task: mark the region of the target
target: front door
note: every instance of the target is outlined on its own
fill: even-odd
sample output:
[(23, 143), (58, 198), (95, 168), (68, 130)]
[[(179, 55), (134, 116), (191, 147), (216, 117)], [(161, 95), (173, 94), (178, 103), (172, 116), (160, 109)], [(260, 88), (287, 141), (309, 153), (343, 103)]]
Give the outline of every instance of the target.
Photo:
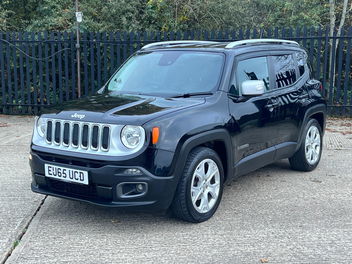
[[(259, 57), (240, 57), (235, 61), (231, 85), (229, 92), (229, 109), (233, 122), (233, 128), (232, 141), (234, 148), (234, 161), (236, 174), (243, 174), (256, 169), (272, 162), (275, 154), (275, 149), (274, 145), (277, 144), (277, 119), (275, 115), (275, 102), (271, 101), (272, 97), (271, 92), (274, 86), (270, 77), (267, 56)], [(241, 93), (241, 86), (242, 82), (248, 80), (260, 80), (264, 81), (266, 88), (266, 92), (262, 95), (250, 97), (244, 97)]]

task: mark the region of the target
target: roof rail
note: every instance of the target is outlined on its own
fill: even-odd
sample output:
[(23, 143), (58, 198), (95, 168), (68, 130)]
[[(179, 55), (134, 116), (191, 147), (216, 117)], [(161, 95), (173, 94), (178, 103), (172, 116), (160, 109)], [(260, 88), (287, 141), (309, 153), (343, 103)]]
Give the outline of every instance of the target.
[(204, 41), (186, 40), (177, 40), (175, 41), (166, 41), (151, 43), (146, 45), (141, 48), (143, 49), (147, 49), (151, 48), (167, 46), (174, 45), (183, 45), (185, 44), (190, 45), (195, 44), (193, 45), (204, 44), (214, 44), (219, 42), (208, 41)]
[(287, 44), (299, 46), (299, 45), (297, 42), (288, 40), (278, 39), (252, 39), (248, 40), (244, 40), (231, 42), (232, 43), (227, 44), (225, 48), (229, 49), (232, 48), (245, 45), (256, 44)]

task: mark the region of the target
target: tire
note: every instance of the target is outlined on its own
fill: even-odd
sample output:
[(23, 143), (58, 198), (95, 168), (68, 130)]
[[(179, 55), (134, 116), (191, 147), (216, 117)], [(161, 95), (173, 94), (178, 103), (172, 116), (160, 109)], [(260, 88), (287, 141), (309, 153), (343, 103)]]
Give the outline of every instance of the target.
[(223, 191), (224, 173), (222, 163), (216, 152), (211, 149), (204, 147), (198, 147), (193, 150), (189, 154), (181, 177), (179, 182), (171, 208), (174, 215), (178, 218), (188, 222), (199, 223), (210, 219), (216, 211), (220, 203)]
[[(314, 119), (310, 119), (304, 129), (303, 134), (303, 140), (300, 147), (296, 153), (289, 159), (290, 165), (292, 169), (300, 171), (311, 171), (315, 169), (319, 163), (321, 157), (322, 151), (322, 130), (319, 123)], [(315, 132), (318, 132), (318, 135), (314, 137)], [(312, 150), (309, 155), (309, 149), (314, 149), (314, 151)], [(312, 140), (313, 136), (315, 140)]]

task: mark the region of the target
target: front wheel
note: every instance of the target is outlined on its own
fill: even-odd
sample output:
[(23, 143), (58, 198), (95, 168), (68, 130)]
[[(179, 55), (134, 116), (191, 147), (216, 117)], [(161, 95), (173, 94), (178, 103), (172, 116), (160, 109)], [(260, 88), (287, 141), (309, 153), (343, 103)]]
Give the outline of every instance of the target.
[(304, 139), (299, 149), (289, 160), (292, 169), (303, 171), (310, 171), (314, 170), (317, 166), (320, 160), (322, 152), (322, 130), (318, 122), (314, 119), (310, 119), (307, 124), (304, 130)]
[(172, 210), (176, 217), (189, 222), (193, 222), (197, 223), (205, 221), (212, 217), (217, 209), (221, 199), (223, 190), (224, 172), (221, 161), (216, 152), (211, 149), (203, 147), (195, 148), (189, 155), (183, 172), (183, 175), (179, 183), (172, 206)]

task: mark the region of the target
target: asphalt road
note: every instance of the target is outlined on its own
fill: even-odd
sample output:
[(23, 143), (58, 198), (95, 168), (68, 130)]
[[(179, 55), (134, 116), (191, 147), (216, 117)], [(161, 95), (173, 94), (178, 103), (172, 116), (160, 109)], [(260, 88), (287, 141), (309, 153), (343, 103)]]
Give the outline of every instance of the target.
[(30, 190), (30, 173), (28, 163), (29, 145), (33, 119), (25, 117), (0, 117), (0, 263), (172, 263), (351, 263), (352, 256), (352, 122), (330, 121), (325, 139), (325, 150), (320, 165), (315, 171), (308, 173), (301, 173), (289, 170), (288, 161), (281, 161), (240, 178), (225, 188), (223, 199), (217, 213), (211, 220), (200, 224), (191, 224), (179, 221), (163, 214), (125, 212), (115, 209), (108, 209), (82, 203), (34, 194)]

